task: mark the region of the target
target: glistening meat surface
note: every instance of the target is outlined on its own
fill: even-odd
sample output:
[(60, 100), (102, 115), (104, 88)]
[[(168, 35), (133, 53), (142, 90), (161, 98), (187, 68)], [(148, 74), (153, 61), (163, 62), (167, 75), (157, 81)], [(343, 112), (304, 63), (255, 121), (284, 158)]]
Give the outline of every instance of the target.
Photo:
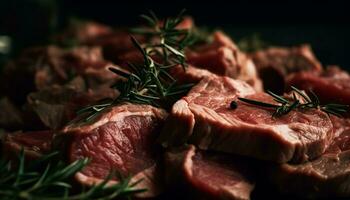
[(90, 122), (82, 124), (78, 122), (65, 128), (64, 132), (72, 137), (69, 154), (69, 157), (72, 162), (78, 159), (87, 157), (91, 159), (89, 165), (76, 175), (77, 180), (83, 184), (90, 185), (101, 181), (113, 170), (117, 170), (124, 176), (132, 175), (132, 182), (143, 180), (135, 187), (142, 188), (148, 188), (147, 192), (141, 193), (141, 197), (151, 197), (156, 195), (160, 192), (162, 185), (159, 178), (160, 174), (158, 163), (159, 152), (155, 143), (158, 131), (167, 115), (165, 111), (149, 106), (125, 104), (108, 109)]
[(290, 164), (276, 165), (268, 165), (267, 169), (269, 176), (269, 178), (272, 182), (281, 192), (310, 198), (341, 197), (346, 197), (350, 195), (350, 190), (349, 186), (350, 178), (350, 128), (348, 119), (340, 119), (335, 117), (331, 120), (341, 126), (335, 127), (337, 135), (324, 154), (320, 157), (312, 161), (301, 164), (294, 165)]
[(184, 184), (197, 192), (197, 198), (214, 199), (250, 199), (250, 194), (254, 187), (252, 168), (247, 161), (236, 156), (212, 152), (207, 152), (196, 149), (192, 144), (188, 146), (185, 146), (168, 150), (165, 157), (168, 181), (172, 184), (177, 181), (181, 184)]
[(342, 70), (338, 67), (334, 66), (329, 66), (325, 71), (321, 72), (302, 72), (293, 74), (288, 77), (288, 85), (291, 86), (291, 85), (307, 91), (311, 90), (317, 94), (320, 99), (322, 103), (340, 103), (350, 105), (350, 87), (349, 83), (350, 79), (350, 75), (346, 71)]
[(319, 72), (322, 70), (322, 66), (315, 56), (310, 46), (308, 45), (297, 46), (288, 48), (284, 47), (272, 47), (262, 50), (257, 51), (251, 54), (252, 60), (253, 60), (259, 74), (259, 77), (263, 80), (264, 88), (272, 91), (278, 93), (283, 93), (286, 82), (286, 77), (290, 74), (295, 72), (308, 71)]
[[(323, 153), (328, 146), (333, 137), (332, 124), (328, 115), (316, 109), (306, 110), (294, 110), (286, 115), (274, 118), (272, 115), (274, 110), (263, 108), (238, 101), (237, 97), (243, 97), (273, 103), (272, 97), (264, 93), (258, 93), (250, 86), (243, 82), (224, 77), (213, 77), (203, 79), (199, 84), (192, 88), (188, 95), (174, 104), (169, 119), (163, 129), (160, 140), (164, 146), (180, 145), (186, 142), (192, 143), (196, 145), (201, 149), (207, 149), (255, 157), (260, 159), (273, 161), (281, 163), (292, 161), (293, 162), (301, 162), (315, 158)], [(231, 101), (236, 101), (237, 105), (237, 109), (231, 109), (230, 106)], [(177, 125), (182, 123), (182, 127)]]

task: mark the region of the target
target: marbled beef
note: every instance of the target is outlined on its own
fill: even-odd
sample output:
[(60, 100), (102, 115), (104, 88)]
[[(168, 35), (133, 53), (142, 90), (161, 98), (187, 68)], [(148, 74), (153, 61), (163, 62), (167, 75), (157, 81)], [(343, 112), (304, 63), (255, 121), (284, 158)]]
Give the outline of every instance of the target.
[[(212, 77), (205, 78), (190, 91), (187, 96), (178, 101), (174, 104), (168, 120), (159, 139), (164, 146), (168, 146), (181, 145), (186, 142), (190, 142), (196, 145), (201, 149), (207, 149), (256, 157), (260, 159), (269, 160), (282, 163), (290, 161), (296, 162), (300, 162), (315, 158), (323, 153), (333, 138), (332, 124), (328, 115), (316, 109), (308, 110), (294, 110), (285, 115), (278, 117), (272, 117), (274, 110), (260, 107), (238, 101), (236, 97), (243, 97), (273, 103), (272, 97), (265, 93), (257, 92), (249, 85), (244, 82), (231, 79), (227, 77)], [(232, 101), (236, 101), (237, 105), (236, 109), (229, 108)]]
[(76, 174), (77, 181), (85, 185), (91, 185), (100, 182), (109, 174), (111, 170), (116, 170), (124, 176), (132, 175), (132, 182), (143, 180), (135, 187), (148, 189), (145, 193), (140, 193), (141, 197), (152, 197), (158, 195), (162, 189), (161, 176), (159, 169), (158, 157), (160, 152), (155, 143), (155, 140), (158, 135), (161, 126), (167, 115), (165, 111), (146, 105), (123, 104), (106, 110), (102, 113), (88, 122), (81, 121), (77, 121), (66, 127), (63, 132), (67, 136), (71, 136), (71, 143), (69, 149), (69, 159), (72, 162), (78, 159), (88, 157), (92, 161), (81, 171)]
[(194, 196), (203, 199), (224, 199), (243, 200), (250, 199), (250, 194), (254, 187), (253, 173), (247, 161), (236, 156), (219, 153), (196, 150), (195, 146), (191, 145), (169, 150), (165, 153), (166, 169), (166, 177), (169, 185), (173, 185), (177, 182), (186, 186), (191, 189), (194, 189), (195, 193)]

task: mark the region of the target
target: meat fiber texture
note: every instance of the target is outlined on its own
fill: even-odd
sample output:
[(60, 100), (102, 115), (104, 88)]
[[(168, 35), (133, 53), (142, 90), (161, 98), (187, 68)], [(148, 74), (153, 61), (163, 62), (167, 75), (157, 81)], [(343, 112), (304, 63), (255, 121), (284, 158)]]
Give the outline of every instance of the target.
[(30, 93), (27, 97), (27, 102), (26, 106), (31, 109), (40, 120), (45, 126), (50, 128), (54, 130), (58, 130), (62, 128), (70, 121), (73, 120), (76, 115), (76, 111), (84, 107), (94, 103), (102, 99), (111, 98), (115, 98), (118, 94), (116, 90), (106, 87), (101, 87), (100, 89), (96, 90), (87, 89), (84, 81), (82, 77), (76, 76), (70, 83), (63, 86), (55, 85), (41, 90), (36, 92)]
[[(226, 76), (246, 81), (256, 89), (260, 91), (262, 90), (262, 83), (258, 76), (254, 63), (247, 55), (240, 51), (231, 39), (222, 32), (218, 31), (212, 34), (213, 41), (200, 45), (196, 45), (191, 49), (186, 50), (186, 55), (187, 63), (193, 67), (205, 70), (217, 75)], [(131, 63), (142, 64), (143, 62), (143, 57), (137, 48), (133, 46), (128, 35), (120, 36), (116, 37), (115, 42), (110, 42), (111, 48), (117, 48), (124, 47), (123, 50), (114, 50), (113, 53), (114, 58), (110, 58), (106, 56), (107, 59), (111, 59), (112, 61), (126, 69), (128, 69), (126, 60)], [(185, 18), (184, 22), (178, 26), (181, 28), (186, 28), (188, 29), (192, 27), (193, 21), (189, 18)], [(143, 42), (144, 38), (137, 38), (139, 40)], [(205, 74), (207, 72), (202, 70), (201, 74)], [(154, 57), (155, 61), (160, 58)], [(102, 42), (102, 46), (104, 46), (104, 42)], [(131, 43), (128, 45), (125, 43)]]
[(51, 147), (53, 138), (53, 131), (47, 130), (39, 131), (23, 132), (19, 131), (12, 133), (6, 133), (2, 139), (2, 152), (3, 156), (12, 159), (17, 158), (20, 153), (23, 149), (26, 159), (33, 160), (40, 158), (42, 155), (47, 153), (51, 151)]
[(312, 51), (311, 47), (308, 45), (300, 45), (302, 46), (288, 47), (272, 47), (252, 53), (251, 57), (255, 64), (260, 78), (261, 78), (264, 84), (264, 88), (273, 91), (277, 93), (283, 93), (286, 82), (286, 77), (290, 74), (296, 72), (307, 71), (320, 72), (322, 69), (322, 65), (317, 59)]
[(325, 71), (321, 72), (303, 72), (291, 74), (288, 78), (288, 86), (294, 86), (309, 92), (311, 90), (318, 96), (322, 103), (326, 104), (327, 103), (339, 103), (343, 104), (350, 105), (350, 87), (349, 83), (350, 79), (350, 75), (345, 71), (336, 66), (329, 66)]
[(215, 74), (222, 76), (226, 76), (237, 79), (245, 81), (251, 85), (257, 90), (262, 91), (262, 85), (261, 81), (258, 77), (257, 71), (255, 66), (253, 62), (247, 55), (240, 51), (234, 42), (226, 35), (222, 32), (218, 31), (213, 34), (213, 41), (210, 43), (198, 46), (193, 49), (188, 50), (186, 53), (187, 62), (192, 65), (199, 68), (207, 70)]
[(174, 185), (174, 183), (185, 185), (189, 189), (194, 190), (196, 194), (196, 198), (207, 199), (226, 199), (243, 200), (250, 199), (250, 194), (254, 187), (253, 175), (252, 170), (247, 161), (231, 155), (227, 155), (220, 153), (202, 151), (198, 150), (193, 145), (190, 145), (168, 150), (165, 155), (166, 169), (166, 177), (168, 184)]
[[(320, 156), (326, 149), (333, 138), (332, 124), (328, 115), (316, 109), (308, 110), (294, 110), (284, 116), (276, 117), (272, 117), (274, 110), (264, 108), (245, 103), (237, 100), (238, 97), (242, 97), (273, 103), (272, 97), (264, 93), (256, 92), (251, 86), (244, 82), (235, 80), (225, 77), (212, 77), (210, 78), (205, 78), (198, 84), (192, 88), (188, 95), (184, 97), (175, 103), (172, 108), (171, 113), (163, 129), (159, 139), (164, 147), (181, 145), (187, 142), (195, 144), (199, 148), (203, 150), (212, 150), (254, 157), (259, 159), (268, 160), (280, 163), (291, 162), (300, 163)], [(230, 109), (230, 103), (235, 100), (237, 104), (237, 109)]]
[(336, 137), (323, 155), (315, 160), (301, 164), (293, 165), (294, 164), (272, 165), (268, 165), (267, 169), (268, 175), (274, 186), (278, 188), (281, 192), (310, 198), (341, 197), (348, 197), (350, 194), (350, 186), (349, 188), (350, 177), (350, 123), (349, 119), (342, 119), (333, 117), (332, 121), (341, 125), (335, 128)]
[[(27, 94), (34, 91), (48, 88), (55, 84), (62, 85), (69, 83), (74, 78), (78, 76), (83, 78), (88, 88), (96, 91), (102, 87), (108, 87), (115, 82), (118, 78), (117, 74), (112, 73), (107, 69), (114, 65), (103, 58), (101, 48), (97, 47), (77, 47), (70, 49), (65, 49), (54, 46), (48, 46), (46, 47), (37, 47), (26, 50), (21, 54), (17, 60), (8, 63), (4, 68), (2, 76), (0, 78), (0, 91), (5, 95), (6, 95), (17, 104), (23, 103)], [(13, 84), (7, 84), (11, 82)]]
[[(74, 122), (63, 130), (63, 135), (71, 137), (71, 143), (69, 147), (69, 159), (72, 162), (78, 159), (87, 157), (92, 160), (82, 171), (77, 173), (75, 177), (77, 181), (85, 185), (92, 185), (100, 182), (109, 174), (111, 170), (117, 170), (124, 176), (132, 175), (131, 183), (143, 180), (135, 187), (139, 189), (147, 189), (147, 191), (139, 194), (139, 197), (152, 197), (158, 195), (162, 189), (160, 165), (158, 161), (159, 151), (155, 142), (162, 124), (168, 114), (163, 110), (146, 105), (139, 105), (125, 104), (109, 108), (89, 122)], [(115, 183), (119, 180), (112, 180), (109, 184)]]

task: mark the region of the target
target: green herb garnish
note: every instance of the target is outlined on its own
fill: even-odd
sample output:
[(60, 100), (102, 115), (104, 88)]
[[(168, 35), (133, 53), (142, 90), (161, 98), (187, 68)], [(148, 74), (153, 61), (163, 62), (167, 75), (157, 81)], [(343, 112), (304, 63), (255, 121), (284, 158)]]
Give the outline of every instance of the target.
[(112, 173), (102, 182), (89, 188), (72, 189), (71, 179), (75, 174), (83, 169), (89, 162), (88, 158), (78, 160), (68, 165), (58, 159), (57, 158), (58, 152), (54, 152), (43, 156), (35, 161), (26, 161), (25, 158), (24, 150), (22, 150), (17, 160), (10, 160), (2, 159), (0, 162), (0, 199), (4, 200), (11, 199), (36, 200), (73, 200), (114, 199), (120, 197), (129, 197), (145, 190), (135, 189), (134, 187), (136, 183), (130, 184), (130, 178), (118, 177), (120, 182), (112, 185), (107, 185), (108, 182), (114, 177)]
[[(261, 107), (272, 108), (276, 110), (274, 112), (272, 117), (286, 115), (291, 111), (297, 109), (319, 109), (324, 112), (328, 114), (336, 115), (336, 116), (340, 117), (347, 112), (348, 112), (349, 106), (347, 105), (330, 103), (330, 104), (321, 105), (319, 99), (316, 94), (312, 91), (310, 91), (311, 97), (304, 92), (295, 87), (291, 86), (292, 90), (293, 97), (291, 101), (270, 91), (267, 91), (268, 94), (273, 97), (273, 100), (278, 104), (273, 104), (245, 98), (238, 98), (239, 100), (249, 104), (256, 105)], [(296, 94), (302, 98), (305, 103), (300, 102), (297, 98)]]
[(153, 36), (149, 43), (141, 44), (131, 35), (131, 40), (133, 44), (143, 56), (143, 64), (138, 64), (128, 63), (129, 73), (123, 71), (116, 68), (110, 68), (111, 71), (126, 79), (111, 86), (120, 92), (120, 95), (115, 99), (106, 100), (78, 111), (79, 114), (85, 114), (83, 118), (87, 121), (93, 118), (106, 108), (113, 106), (122, 102), (128, 102), (140, 104), (147, 104), (159, 107), (170, 107), (179, 97), (187, 92), (192, 86), (192, 84), (179, 85), (174, 77), (171, 76), (169, 72), (170, 68), (181, 65), (185, 71), (187, 65), (185, 61), (185, 57), (184, 48), (194, 43), (190, 30), (184, 29), (176, 29), (183, 19), (183, 10), (175, 19), (167, 19), (161, 23), (152, 11), (150, 15), (140, 16), (148, 22), (149, 27), (138, 29), (133, 29), (133, 33), (143, 34)]

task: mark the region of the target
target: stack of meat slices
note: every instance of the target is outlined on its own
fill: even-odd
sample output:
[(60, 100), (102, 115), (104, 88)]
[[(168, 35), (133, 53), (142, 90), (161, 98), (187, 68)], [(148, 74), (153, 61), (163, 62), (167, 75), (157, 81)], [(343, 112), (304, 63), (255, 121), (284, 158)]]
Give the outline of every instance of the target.
[[(92, 160), (84, 169), (75, 175), (76, 181), (87, 187), (100, 182), (113, 170), (117, 170), (124, 176), (131, 176), (131, 183), (138, 183), (135, 187), (148, 190), (137, 194), (137, 198), (152, 198), (160, 196), (165, 198), (238, 199), (250, 199), (252, 193), (262, 187), (261, 182), (268, 180), (270, 189), (281, 193), (302, 197), (350, 197), (350, 186), (349, 151), (350, 119), (330, 116), (318, 109), (295, 109), (285, 115), (272, 117), (275, 110), (241, 102), (238, 98), (247, 98), (274, 104), (273, 98), (262, 91), (263, 87), (282, 94), (288, 91), (290, 85), (306, 91), (312, 89), (319, 97), (322, 103), (339, 103), (350, 104), (350, 98), (347, 84), (350, 78), (349, 74), (333, 66), (324, 70), (307, 45), (289, 48), (274, 47), (249, 54), (240, 51), (230, 38), (220, 31), (212, 35), (214, 41), (193, 47), (185, 52), (189, 66), (185, 72), (181, 66), (173, 67), (169, 73), (181, 83), (192, 83), (197, 84), (168, 111), (148, 105), (125, 103), (105, 109), (98, 115), (86, 122), (82, 116), (76, 116), (75, 111), (102, 98), (114, 98), (119, 94), (108, 87), (119, 78), (106, 70), (114, 62), (126, 71), (125, 60), (139, 63), (141, 56), (136, 52), (124, 30), (115, 31), (108, 27), (94, 23), (87, 23), (71, 29), (55, 38), (61, 42), (72, 36), (80, 46), (68, 50), (53, 46), (29, 50), (5, 68), (5, 77), (16, 81), (12, 89), (8, 86), (0, 88), (5, 95), (0, 101), (0, 106), (4, 112), (0, 113), (0, 125), (7, 130), (14, 130), (20, 126), (24, 131), (5, 134), (2, 140), (3, 153), (10, 156), (23, 148), (29, 159), (35, 159), (51, 150), (53, 143), (62, 142), (62, 147), (70, 163), (86, 156)], [(188, 28), (193, 26), (192, 18), (185, 18), (179, 28)], [(20, 91), (20, 95), (13, 94), (13, 88)], [(141, 43), (145, 37), (136, 35)], [(109, 183), (117, 183), (120, 179), (116, 178)], [(21, 64), (26, 70), (18, 70)], [(18, 109), (19, 104), (27, 110)]]
[[(350, 196), (349, 164), (348, 151), (350, 147), (348, 139), (350, 126), (348, 119), (329, 115), (316, 109), (304, 110), (293, 110), (287, 114), (279, 117), (272, 117), (274, 110), (268, 109), (238, 101), (238, 97), (248, 98), (264, 102), (273, 103), (273, 98), (266, 94), (255, 90), (245, 82), (224, 77), (216, 76), (208, 76), (201, 80), (187, 95), (175, 103), (161, 133), (160, 140), (163, 146), (169, 148), (168, 160), (179, 160), (178, 156), (182, 155), (182, 165), (177, 165), (185, 178), (182, 181), (190, 185), (202, 194), (210, 194), (223, 195), (224, 193), (221, 189), (220, 181), (213, 187), (203, 184), (195, 174), (203, 171), (198, 169), (188, 172), (188, 167), (193, 165), (197, 153), (193, 153), (189, 150), (174, 154), (172, 149), (176, 146), (181, 149), (183, 144), (190, 143), (196, 146), (198, 150), (192, 150), (192, 152), (203, 151), (229, 155), (239, 155), (260, 160), (258, 165), (260, 169), (245, 168), (251, 176), (255, 171), (260, 179), (269, 180), (273, 188), (284, 194), (306, 198), (333, 197), (346, 197)], [(283, 49), (279, 48), (257, 52), (253, 57), (261, 69), (271, 67), (278, 71), (283, 79), (282, 91), (289, 91), (289, 86), (295, 86), (308, 92), (311, 90), (317, 94), (322, 104), (331, 103), (340, 103), (349, 105), (347, 86), (350, 77), (348, 73), (332, 66), (323, 70), (307, 46), (298, 48)], [(236, 188), (235, 192), (242, 191), (248, 192), (251, 186), (249, 180), (243, 178), (245, 173), (235, 169), (236, 173), (241, 173), (240, 180), (245, 186), (245, 190)], [(242, 199), (241, 195), (231, 196), (232, 199)], [(272, 64), (259, 63), (259, 58)], [(291, 68), (291, 61), (296, 62), (295, 68)], [(208, 172), (208, 180), (215, 180)], [(245, 161), (239, 160), (240, 165)], [(222, 170), (224, 175), (225, 169), (216, 168)]]

